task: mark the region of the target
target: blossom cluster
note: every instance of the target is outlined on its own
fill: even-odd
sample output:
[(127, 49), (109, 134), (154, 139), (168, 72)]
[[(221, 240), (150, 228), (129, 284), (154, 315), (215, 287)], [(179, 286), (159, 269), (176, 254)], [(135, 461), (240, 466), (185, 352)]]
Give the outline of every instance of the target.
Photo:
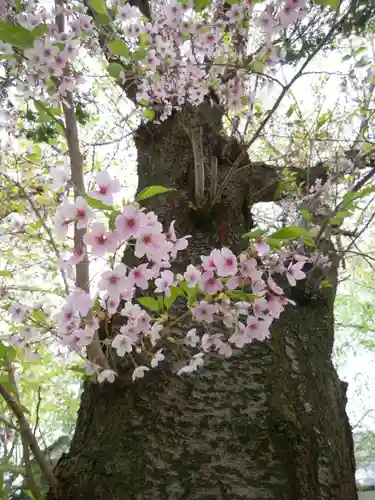
[[(138, 78), (137, 100), (140, 105), (156, 107), (161, 111), (161, 119), (165, 119), (174, 107), (178, 107), (187, 102), (197, 105), (203, 102), (210, 89), (214, 89), (217, 96), (228, 109), (235, 112), (245, 108), (253, 99), (251, 87), (251, 68), (248, 62), (249, 53), (256, 52), (257, 61), (267, 68), (272, 68), (285, 56), (282, 48), (274, 44), (277, 34), (306, 14), (306, 0), (279, 0), (258, 8), (244, 1), (229, 6), (221, 0), (216, 0), (203, 16), (195, 10), (192, 0), (184, 1), (173, 0), (158, 7), (152, 14), (152, 19), (146, 19), (137, 7), (116, 0), (107, 4), (109, 18), (114, 17), (114, 30), (125, 45), (118, 54), (123, 63), (131, 62)], [(41, 100), (57, 106), (65, 99), (67, 91), (72, 93), (80, 79), (71, 69), (80, 51), (95, 39), (95, 26), (90, 15), (79, 8), (57, 7), (49, 10), (30, 1), (28, 7), (16, 17), (16, 21), (23, 27), (31, 31), (40, 26), (45, 28), (34, 42), (32, 47), (25, 50), (22, 59), (9, 43), (1, 43), (0, 52), (4, 54), (23, 82), (19, 87), (25, 99)], [(64, 20), (64, 28), (58, 25), (56, 20), (61, 15)], [(250, 32), (253, 46), (248, 47), (247, 39)], [(109, 40), (108, 48), (111, 52), (113, 40)], [(17, 71), (22, 66), (23, 72)], [(125, 78), (122, 71), (120, 78)]]
[[(106, 257), (111, 265), (101, 273), (97, 283), (97, 295), (93, 296), (77, 287), (67, 298), (56, 318), (58, 335), (64, 345), (84, 354), (99, 327), (99, 316), (105, 311), (110, 317), (117, 312), (124, 317), (122, 328), (104, 341), (114, 349), (119, 357), (139, 355), (143, 362), (132, 373), (133, 380), (143, 376), (147, 371), (158, 366), (165, 358), (163, 350), (171, 332), (168, 326), (168, 316), (177, 297), (185, 300), (191, 327), (182, 337), (173, 339), (177, 346), (189, 348), (190, 361), (176, 371), (179, 375), (195, 372), (210, 352), (230, 358), (234, 351), (256, 341), (263, 341), (269, 336), (272, 322), (278, 318), (290, 301), (280, 286), (282, 282), (295, 286), (297, 281), (305, 278), (304, 267), (307, 261), (317, 263), (317, 255), (308, 256), (296, 251), (272, 251), (264, 238), (255, 239), (248, 250), (237, 256), (228, 248), (213, 249), (209, 255), (202, 255), (198, 263), (189, 263), (182, 274), (173, 273), (173, 262), (179, 253), (187, 248), (189, 236), (177, 237), (173, 221), (166, 232), (154, 212), (147, 212), (136, 203), (125, 205), (117, 216), (112, 231), (103, 223), (94, 220), (94, 213), (84, 198), (78, 197), (74, 203), (64, 199), (55, 216), (55, 233), (65, 239), (69, 225), (76, 221), (77, 227), (87, 229), (84, 239), (86, 247), (61, 263), (66, 268), (77, 264), (87, 252), (93, 258)], [(89, 199), (96, 198), (107, 205), (113, 202), (113, 195), (120, 190), (119, 182), (104, 172), (97, 174), (97, 188), (89, 193)], [(132, 268), (111, 257), (123, 244), (132, 249), (139, 263)], [(104, 369), (86, 361), (87, 372), (96, 374), (98, 381), (115, 381), (116, 369)], [(27, 348), (36, 331), (27, 325), (23, 332), (11, 338), (14, 346)], [(10, 313), (14, 321), (24, 324), (27, 312), (24, 306), (17, 303), (12, 306)], [(100, 301), (101, 314), (95, 305)], [(328, 264), (322, 259), (321, 265)]]

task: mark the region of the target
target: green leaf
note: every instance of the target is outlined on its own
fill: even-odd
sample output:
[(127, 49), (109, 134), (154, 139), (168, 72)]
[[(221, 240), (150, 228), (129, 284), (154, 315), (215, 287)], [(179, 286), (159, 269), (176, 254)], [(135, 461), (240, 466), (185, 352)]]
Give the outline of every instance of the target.
[(180, 282), (180, 287), (186, 295), (188, 298), (188, 304), (189, 306), (193, 306), (196, 302), (198, 296), (200, 292), (197, 284), (195, 287), (188, 287), (188, 283), (185, 279), (184, 281)]
[(0, 21), (0, 38), (3, 42), (8, 43), (18, 48), (22, 49), (26, 49), (32, 47), (35, 40), (37, 38), (42, 34), (47, 31), (47, 27), (42, 25), (37, 27), (33, 30), (29, 30), (23, 27), (19, 26), (14, 26), (7, 23), (3, 21)]
[(297, 106), (294, 102), (293, 104), (291, 104), (286, 113), (286, 116), (289, 117), (293, 114)]
[(242, 236), (243, 239), (255, 239), (260, 237), (266, 232), (260, 229), (257, 229), (257, 230), (245, 233)]
[(113, 54), (119, 55), (125, 58), (129, 59), (130, 57), (130, 52), (128, 47), (126, 43), (122, 40), (113, 40), (108, 43), (108, 46), (110, 50)]
[(287, 240), (291, 240), (299, 238), (306, 236), (309, 236), (310, 234), (306, 229), (296, 226), (292, 226), (290, 227), (286, 227), (279, 230), (271, 234), (269, 237), (273, 239)]
[(89, 0), (89, 6), (93, 8), (97, 13), (102, 14), (107, 14), (107, 9), (104, 0)]
[(112, 231), (116, 230), (115, 229), (115, 225), (116, 219), (121, 213), (121, 211), (119, 210), (113, 210), (113, 211), (108, 214), (108, 213), (105, 214), (107, 217), (109, 221), (108, 220), (109, 228)]
[(141, 305), (152, 311), (157, 312), (160, 310), (160, 305), (158, 300), (154, 298), (150, 297), (141, 297), (136, 300), (141, 304)]
[(337, 9), (338, 8), (340, 4), (340, 0), (314, 0), (315, 3), (319, 5), (329, 6), (335, 9)]
[(211, 0), (194, 0), (194, 10), (197, 12), (199, 12), (204, 9), (209, 7), (211, 4)]
[(0, 340), (0, 358), (3, 359), (6, 357), (8, 361), (12, 362), (15, 358), (16, 356), (16, 352), (15, 348), (11, 346), (7, 346), (2, 342)]
[(0, 277), (12, 277), (12, 273), (10, 271), (4, 270), (0, 270)]
[(33, 311), (31, 315), (34, 320), (38, 323), (44, 323), (42, 322), (46, 319), (46, 315), (43, 310), (38, 309)]
[(327, 111), (329, 112), (325, 113), (318, 118), (317, 123), (317, 128), (318, 130), (326, 124), (332, 117), (332, 113), (331, 111)]
[(119, 78), (121, 73), (124, 71), (124, 68), (121, 64), (117, 63), (110, 63), (107, 68), (108, 73), (114, 78), (117, 79)]
[(374, 193), (375, 191), (375, 187), (366, 187), (359, 191), (350, 191), (344, 195), (343, 199), (343, 203), (346, 205), (350, 203), (351, 201), (362, 198)]
[(283, 245), (282, 244), (282, 240), (269, 237), (267, 237), (266, 236), (265, 241), (271, 248), (276, 249), (281, 249)]
[(257, 296), (259, 295), (247, 293), (243, 291), (239, 290), (232, 290), (234, 291), (229, 291), (225, 292), (225, 296), (226, 295), (230, 298), (236, 301), (241, 301), (252, 302), (257, 299), (261, 297)]
[(313, 218), (311, 213), (306, 209), (301, 209), (301, 214), (306, 221), (311, 222), (312, 222)]
[(86, 194), (85, 198), (88, 204), (91, 208), (103, 210), (114, 211), (114, 207), (112, 206), (105, 205), (102, 201), (98, 200), (87, 195)]
[(157, 185), (153, 185), (155, 186), (150, 186), (141, 191), (135, 198), (135, 201), (139, 202), (139, 201), (147, 199), (156, 195), (162, 194), (171, 191), (175, 191), (175, 189), (173, 188), (167, 188), (163, 186)]
[(70, 366), (69, 369), (70, 370), (77, 373), (84, 375), (86, 374), (85, 368), (83, 366), (79, 365), (72, 365), (74, 366)]
[(170, 292), (171, 290), (171, 295), (169, 296), (165, 296), (164, 299), (164, 304), (167, 310), (169, 310), (177, 298), (177, 297), (186, 295), (183, 292), (180, 287), (171, 287)]
[(143, 111), (143, 115), (150, 121), (152, 121), (155, 117), (155, 113), (154, 109), (150, 108)]

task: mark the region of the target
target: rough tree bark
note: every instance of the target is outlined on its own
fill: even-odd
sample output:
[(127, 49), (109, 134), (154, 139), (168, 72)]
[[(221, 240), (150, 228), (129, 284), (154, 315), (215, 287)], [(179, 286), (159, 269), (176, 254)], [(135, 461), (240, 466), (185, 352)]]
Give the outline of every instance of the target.
[[(48, 499), (99, 500), (245, 500), (353, 500), (357, 498), (354, 476), (354, 461), (351, 431), (345, 411), (346, 400), (344, 386), (340, 381), (331, 361), (333, 338), (333, 304), (335, 289), (335, 269), (332, 273), (333, 287), (322, 294), (310, 294), (301, 287), (294, 292), (295, 307), (289, 307), (273, 327), (271, 340), (263, 343), (256, 342), (228, 360), (213, 359), (198, 374), (183, 378), (175, 376), (167, 363), (134, 383), (129, 381), (130, 367), (118, 367), (124, 375), (115, 384), (85, 384), (80, 405), (76, 429), (69, 453), (63, 456), (56, 469), (59, 484), (57, 496), (49, 492)], [(191, 244), (180, 262), (195, 261), (215, 247), (226, 245), (237, 251), (241, 245), (240, 237), (251, 225), (248, 209), (249, 202), (275, 200), (278, 183), (275, 171), (265, 166), (249, 165), (249, 158), (238, 143), (225, 139), (221, 131), (221, 113), (204, 104), (198, 111), (187, 107), (161, 124), (142, 125), (137, 131), (139, 189), (155, 184), (176, 187), (177, 191), (151, 199), (149, 204), (158, 214), (165, 226), (175, 218), (178, 234), (192, 234)], [(207, 187), (213, 182), (209, 169), (213, 156), (218, 158), (218, 186), (222, 183), (234, 163), (241, 154), (242, 161), (214, 207), (208, 202), (199, 211), (187, 204), (194, 201), (194, 162), (191, 132), (195, 127), (202, 128)], [(174, 325), (174, 335), (184, 335), (191, 324)]]

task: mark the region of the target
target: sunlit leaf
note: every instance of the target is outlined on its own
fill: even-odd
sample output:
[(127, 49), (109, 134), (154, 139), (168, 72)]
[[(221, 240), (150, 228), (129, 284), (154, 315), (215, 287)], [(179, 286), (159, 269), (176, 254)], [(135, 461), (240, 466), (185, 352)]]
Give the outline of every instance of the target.
[(155, 186), (150, 186), (141, 191), (135, 198), (135, 201), (141, 201), (160, 194), (163, 194), (170, 191), (175, 191), (175, 189), (173, 188), (168, 188), (163, 186), (157, 185), (153, 185)]
[(141, 297), (136, 300), (141, 304), (141, 305), (148, 309), (152, 311), (157, 312), (160, 310), (160, 305), (157, 299), (150, 297)]

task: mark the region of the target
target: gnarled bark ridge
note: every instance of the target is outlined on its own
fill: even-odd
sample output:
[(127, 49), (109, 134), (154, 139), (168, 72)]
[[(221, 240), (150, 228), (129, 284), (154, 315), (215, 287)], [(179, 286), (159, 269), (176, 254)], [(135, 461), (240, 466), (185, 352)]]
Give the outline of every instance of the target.
[[(300, 287), (294, 294), (297, 305), (287, 309), (273, 327), (271, 339), (263, 343), (255, 342), (228, 360), (212, 359), (198, 374), (185, 378), (175, 376), (168, 363), (132, 384), (128, 371), (113, 384), (85, 384), (75, 433), (69, 453), (63, 456), (56, 469), (59, 482), (58, 495), (49, 494), (48, 499), (69, 500), (212, 500), (353, 500), (357, 498), (354, 477), (354, 463), (351, 431), (345, 411), (346, 397), (331, 360), (333, 340), (333, 303), (335, 290), (335, 286), (309, 299)], [(226, 140), (221, 133), (221, 115), (208, 106), (199, 110), (187, 108), (174, 114), (161, 125), (151, 124), (141, 126), (137, 132), (139, 189), (155, 184), (174, 187), (178, 190), (152, 199), (147, 204), (156, 211), (165, 225), (175, 218), (179, 234), (192, 234), (191, 244), (178, 263), (195, 262), (214, 247), (226, 245), (237, 251), (241, 245), (241, 236), (249, 227), (247, 207), (250, 202), (274, 199), (277, 194), (277, 172), (266, 166), (250, 165), (247, 155), (236, 142)], [(194, 156), (189, 132), (194, 127), (202, 128), (207, 187), (212, 180), (209, 168), (215, 155), (218, 159), (218, 186), (222, 183), (239, 155), (243, 158), (215, 207), (208, 203), (198, 211), (187, 202), (194, 202)], [(190, 326), (188, 322), (172, 328), (182, 336)]]

